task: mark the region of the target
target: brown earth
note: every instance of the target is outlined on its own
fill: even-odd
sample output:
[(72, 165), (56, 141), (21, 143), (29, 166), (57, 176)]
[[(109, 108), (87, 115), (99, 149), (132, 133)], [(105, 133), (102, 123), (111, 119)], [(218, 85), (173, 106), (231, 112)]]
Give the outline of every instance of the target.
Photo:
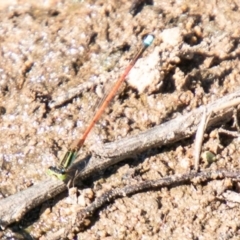
[[(141, 40), (147, 33), (152, 33), (156, 39), (139, 61), (121, 92), (114, 100), (106, 114), (99, 122), (89, 137), (82, 152), (87, 152), (95, 144), (111, 141), (135, 134), (176, 117), (195, 108), (213, 101), (235, 90), (240, 84), (239, 62), (240, 4), (236, 1), (126, 1), (102, 1), (62, 1), (5, 1), (0, 4), (0, 111), (0, 160), (1, 166), (0, 183), (0, 196), (3, 198), (22, 190), (46, 177), (45, 173), (48, 166), (55, 165), (73, 140), (77, 138), (92, 115), (92, 110), (102, 92), (102, 86), (117, 79), (124, 69), (140, 44)], [(225, 179), (199, 184), (182, 185), (174, 187), (140, 193), (117, 200), (101, 209), (86, 223), (86, 227), (77, 234), (78, 239), (225, 239), (240, 239), (240, 212), (238, 204), (222, 200), (220, 194), (227, 189), (239, 191), (239, 187), (235, 182)], [(49, 239), (47, 234), (56, 232), (71, 222), (77, 207), (84, 207), (107, 190), (146, 179), (155, 179), (172, 174), (189, 172), (193, 167), (193, 138), (172, 145), (151, 149), (143, 155), (135, 156), (133, 160), (112, 167), (93, 181), (86, 181), (83, 189), (70, 189), (69, 194), (65, 194), (33, 211), (16, 225), (0, 233), (2, 239)], [(216, 157), (216, 161), (211, 163), (201, 162), (200, 169), (239, 169), (239, 139), (226, 135), (218, 135), (216, 128), (204, 135), (203, 151), (210, 150)], [(70, 92), (82, 84), (82, 91), (69, 98)], [(224, 128), (236, 132), (235, 122), (229, 122)], [(137, 167), (140, 174), (123, 181)]]

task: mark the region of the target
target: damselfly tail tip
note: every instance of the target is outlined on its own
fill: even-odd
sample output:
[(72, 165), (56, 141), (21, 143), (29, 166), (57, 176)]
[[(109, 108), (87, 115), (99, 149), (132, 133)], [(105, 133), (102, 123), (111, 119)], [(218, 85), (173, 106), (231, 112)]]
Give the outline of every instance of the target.
[(150, 34), (148, 35), (147, 35), (145, 39), (143, 41), (144, 46), (148, 47), (149, 46), (151, 45), (154, 39), (154, 36)]

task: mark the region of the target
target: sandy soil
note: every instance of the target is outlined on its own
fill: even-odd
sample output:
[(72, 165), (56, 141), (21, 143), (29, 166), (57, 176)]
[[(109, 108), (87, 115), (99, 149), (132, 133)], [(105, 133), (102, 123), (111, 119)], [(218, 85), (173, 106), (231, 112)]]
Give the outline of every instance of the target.
[[(112, 141), (135, 134), (171, 119), (232, 92), (240, 85), (239, 69), (239, 11), (240, 3), (231, 0), (221, 1), (115, 1), (111, 0), (61, 1), (6, 1), (0, 4), (0, 147), (0, 197), (3, 198), (22, 190), (45, 178), (47, 167), (56, 164), (74, 139), (78, 137), (93, 112), (93, 107), (101, 96), (103, 86), (116, 80), (141, 44), (142, 37), (151, 32), (155, 37), (154, 42), (139, 60), (121, 91), (89, 137), (82, 152), (86, 153), (102, 142)], [(239, 224), (240, 211), (238, 204), (222, 200), (220, 196), (227, 189), (239, 191), (238, 184), (226, 179), (199, 184), (184, 185), (136, 194), (130, 197), (119, 199), (99, 210), (75, 236), (79, 239), (173, 239), (240, 239)], [(66, 193), (32, 211), (20, 222), (0, 233), (1, 239), (49, 239), (47, 234), (56, 232), (71, 222), (76, 208), (86, 206), (107, 190), (147, 179), (155, 179), (172, 174), (189, 172), (193, 167), (193, 138), (172, 145), (151, 149), (139, 156), (113, 167), (84, 183), (84, 187), (77, 189), (71, 189)], [(216, 128), (204, 136), (203, 151), (210, 151), (216, 156), (216, 160), (210, 163), (201, 161), (200, 169), (239, 169), (239, 140), (225, 134), (219, 135)], [(232, 131), (237, 131), (233, 121), (222, 127)], [(131, 174), (137, 168), (137, 176)], [(81, 91), (75, 91), (82, 85)], [(68, 237), (73, 240), (74, 234)]]

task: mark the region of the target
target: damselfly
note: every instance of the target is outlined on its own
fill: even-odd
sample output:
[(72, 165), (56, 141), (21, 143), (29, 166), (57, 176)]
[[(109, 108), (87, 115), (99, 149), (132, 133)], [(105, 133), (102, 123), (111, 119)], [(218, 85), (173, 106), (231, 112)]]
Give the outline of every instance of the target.
[(85, 130), (83, 134), (80, 139), (79, 139), (72, 144), (60, 162), (59, 166), (53, 166), (49, 167), (48, 172), (51, 175), (53, 175), (57, 177), (61, 180), (67, 179), (66, 178), (66, 174), (67, 170), (71, 165), (75, 159), (79, 150), (80, 150), (84, 143), (88, 135), (105, 110), (109, 103), (112, 99), (118, 90), (120, 86), (125, 79), (126, 77), (137, 61), (141, 56), (148, 46), (150, 46), (153, 41), (154, 37), (151, 35), (147, 35), (147, 36), (143, 41), (143, 45), (139, 51), (136, 54), (127, 67), (122, 75), (114, 84), (112, 88), (109, 92), (104, 98), (101, 105), (100, 106), (95, 113), (93, 117), (90, 121), (88, 126)]

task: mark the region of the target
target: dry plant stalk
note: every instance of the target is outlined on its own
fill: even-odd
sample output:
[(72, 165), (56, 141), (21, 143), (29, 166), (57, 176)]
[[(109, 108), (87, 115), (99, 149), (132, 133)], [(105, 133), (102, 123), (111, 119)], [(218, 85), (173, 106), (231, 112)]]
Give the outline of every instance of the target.
[(207, 114), (205, 105), (203, 108), (203, 112), (201, 121), (200, 122), (196, 133), (195, 142), (194, 154), (195, 158), (195, 171), (198, 171), (199, 169), (200, 154), (201, 154), (202, 145), (204, 134), (205, 131), (209, 120), (211, 116), (211, 112)]

